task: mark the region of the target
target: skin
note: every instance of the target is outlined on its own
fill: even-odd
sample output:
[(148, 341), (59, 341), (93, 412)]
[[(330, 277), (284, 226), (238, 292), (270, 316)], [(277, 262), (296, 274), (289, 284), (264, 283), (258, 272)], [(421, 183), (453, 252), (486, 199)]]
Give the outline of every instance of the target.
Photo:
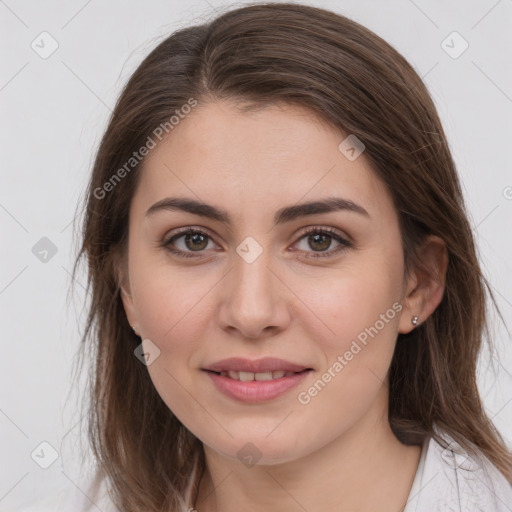
[[(420, 255), (432, 274), (415, 270), (405, 278), (403, 252), (397, 214), (388, 190), (372, 169), (364, 153), (352, 162), (337, 147), (346, 136), (303, 107), (277, 104), (251, 113), (241, 113), (233, 103), (219, 102), (199, 105), (148, 156), (130, 209), (128, 256), (118, 268), (127, 318), (142, 339), (151, 339), (161, 353), (147, 369), (160, 396), (182, 423), (204, 443), (207, 465), (195, 505), (198, 511), (363, 511), (398, 512), (405, 506), (419, 461), (421, 446), (405, 446), (395, 438), (388, 423), (388, 372), (397, 336), (414, 328), (410, 318), (417, 315), (421, 324), (435, 309), (442, 298), (448, 256), (442, 240), (434, 236), (427, 238)], [(266, 356), (278, 357), (315, 369), (298, 387), (275, 399), (259, 404), (244, 404), (222, 395), (200, 368), (233, 355), (254, 359)], [(374, 324), (396, 302), (403, 307), (307, 405), (298, 402), (298, 393), (308, 389), (349, 347), (358, 334)], [(317, 214), (274, 226), (272, 217), (278, 208), (335, 195), (348, 199), (365, 208), (370, 216), (344, 211)], [(233, 226), (180, 211), (162, 211), (146, 217), (149, 206), (168, 196), (190, 197), (226, 209), (233, 218)], [(316, 243), (303, 234), (308, 226), (332, 227), (354, 244), (336, 254), (339, 244), (334, 238), (323, 243), (333, 256), (317, 258), (323, 240)], [(188, 259), (172, 255), (162, 245), (178, 228), (193, 226), (206, 232), (208, 243), (186, 242), (184, 236), (174, 241), (174, 247), (200, 256)], [(250, 264), (235, 251), (247, 236), (254, 237), (264, 252)], [(260, 459), (252, 467), (242, 463), (236, 453), (249, 442), (257, 448)]]

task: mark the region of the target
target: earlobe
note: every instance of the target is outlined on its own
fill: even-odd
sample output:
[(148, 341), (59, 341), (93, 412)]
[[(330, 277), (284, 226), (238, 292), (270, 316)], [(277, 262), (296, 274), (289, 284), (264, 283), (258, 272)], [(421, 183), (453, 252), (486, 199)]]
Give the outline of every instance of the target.
[(418, 250), (419, 267), (412, 272), (408, 283), (405, 300), (405, 306), (402, 313), (399, 325), (399, 332), (405, 334), (410, 332), (426, 320), (435, 310), (442, 300), (444, 294), (446, 275), (448, 264), (448, 254), (446, 245), (442, 239), (434, 235), (429, 235)]

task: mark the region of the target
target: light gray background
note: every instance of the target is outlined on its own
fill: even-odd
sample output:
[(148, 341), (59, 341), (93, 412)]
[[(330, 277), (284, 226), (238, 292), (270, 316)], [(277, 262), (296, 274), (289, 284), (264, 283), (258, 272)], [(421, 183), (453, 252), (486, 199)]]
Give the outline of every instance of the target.
[[(0, 365), (0, 509), (6, 510), (46, 494), (61, 485), (80, 485), (78, 438), (81, 424), (76, 402), (82, 393), (78, 387), (70, 390), (72, 365), (83, 317), (85, 275), (81, 274), (77, 297), (67, 303), (74, 252), (72, 223), (77, 202), (84, 192), (93, 157), (112, 107), (126, 79), (155, 44), (176, 29), (214, 14), (229, 2), (199, 0), (182, 2), (162, 1), (37, 1), (0, 0), (0, 28), (3, 63), (0, 72), (0, 104), (2, 109), (0, 214), (1, 244), (0, 291), (2, 354)], [(512, 111), (512, 77), (510, 64), (512, 0), (453, 1), (395, 0), (386, 2), (353, 0), (327, 1), (307, 2), (345, 14), (373, 30), (397, 48), (423, 76), (437, 104), (464, 186), (484, 271), (491, 282), (508, 325), (512, 315), (512, 248), (510, 225), (512, 210), (512, 183), (510, 150)], [(510, 338), (498, 321), (494, 321), (498, 356), (492, 366), (487, 353), (482, 360), (479, 382), (487, 410), (508, 442), (512, 444), (512, 354)], [(45, 440), (58, 452), (58, 459), (45, 471), (32, 460), (31, 453)], [(58, 252), (44, 263), (31, 250), (42, 237), (49, 237)], [(49, 38), (42, 42), (39, 34), (45, 30), (58, 42), (58, 49), (45, 60), (30, 47), (32, 42), (49, 49)], [(444, 51), (449, 44), (452, 54), (461, 48), (462, 41), (448, 36), (456, 30), (470, 46), (456, 59)]]

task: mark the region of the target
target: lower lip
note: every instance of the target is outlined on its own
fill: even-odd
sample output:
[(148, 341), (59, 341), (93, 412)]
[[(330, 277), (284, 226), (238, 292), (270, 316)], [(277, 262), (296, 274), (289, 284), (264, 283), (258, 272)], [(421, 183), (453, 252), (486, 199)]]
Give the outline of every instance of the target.
[(236, 380), (208, 371), (206, 372), (219, 391), (229, 397), (245, 403), (256, 403), (271, 400), (283, 394), (297, 386), (305, 377), (311, 373), (311, 369), (293, 375), (266, 381), (251, 381), (247, 382)]

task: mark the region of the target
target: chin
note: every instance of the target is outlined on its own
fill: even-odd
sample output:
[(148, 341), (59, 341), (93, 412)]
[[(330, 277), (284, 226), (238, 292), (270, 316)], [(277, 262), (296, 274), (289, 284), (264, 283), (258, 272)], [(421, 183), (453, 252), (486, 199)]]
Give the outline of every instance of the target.
[(304, 442), (312, 437), (303, 435), (293, 434), (284, 430), (278, 436), (275, 431), (269, 435), (267, 431), (264, 433), (258, 432), (251, 436), (246, 429), (245, 432), (237, 437), (236, 432), (232, 432), (234, 439), (230, 438), (223, 443), (218, 438), (209, 442), (203, 442), (216, 452), (225, 457), (237, 460), (249, 467), (256, 465), (261, 466), (271, 466), (291, 462), (309, 454), (318, 447), (310, 445)]

